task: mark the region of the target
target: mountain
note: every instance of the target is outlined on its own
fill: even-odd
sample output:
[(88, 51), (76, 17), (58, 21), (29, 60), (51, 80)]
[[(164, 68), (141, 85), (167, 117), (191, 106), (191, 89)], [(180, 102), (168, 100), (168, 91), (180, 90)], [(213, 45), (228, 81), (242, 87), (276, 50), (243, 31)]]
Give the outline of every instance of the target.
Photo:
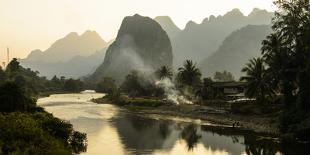
[(63, 38), (58, 40), (54, 43), (46, 50), (44, 52), (37, 50), (31, 52), (26, 59), (28, 61), (33, 61), (54, 62), (60, 62), (67, 61), (71, 59), (76, 56), (88, 56), (92, 54), (97, 50), (99, 50), (105, 47), (106, 47), (107, 43), (94, 31), (87, 31), (82, 34), (83, 35), (79, 35), (75, 32), (72, 32), (67, 35)]
[(162, 28), (166, 31), (170, 39), (173, 40), (173, 39), (177, 34), (181, 32), (181, 29), (177, 27), (169, 16), (158, 16), (153, 19), (160, 24)]
[(226, 70), (227, 71), (232, 72), (235, 77), (239, 77), (241, 74), (241, 70), (248, 61), (251, 58), (260, 56), (261, 54), (260, 47), (261, 49), (261, 42), (265, 39), (267, 35), (271, 33), (271, 25), (248, 25), (230, 34), (224, 41), (217, 51), (207, 58), (200, 63), (199, 66), (204, 76), (212, 76), (217, 71), (222, 71)]
[(88, 74), (103, 61), (106, 49), (105, 48), (109, 44), (103, 40), (95, 31), (87, 31), (80, 35), (74, 32), (70, 33), (63, 38), (58, 40), (54, 43), (48, 49), (44, 51), (39, 50), (35, 50), (30, 53), (27, 58), (19, 60), (21, 64), (25, 67), (35, 70), (39, 71), (41, 75), (50, 78), (55, 75), (59, 76), (63, 76), (75, 78)]
[(33, 61), (29, 61), (19, 60), (21, 63), (21, 65), (31, 69), (39, 71), (40, 75), (45, 76), (48, 78), (52, 78), (55, 75), (60, 76), (64, 76), (68, 78), (79, 78), (93, 73), (97, 67), (101, 64), (104, 59), (106, 48), (103, 48), (103, 49), (96, 51), (92, 55), (88, 56), (76, 56), (69, 60), (64, 62), (51, 62)]
[(137, 14), (133, 16), (128, 16), (123, 19), (121, 26), (118, 32), (117, 37), (107, 50), (105, 58), (103, 63), (99, 66), (95, 72), (90, 78), (96, 80), (106, 76), (111, 77), (117, 80), (118, 82), (124, 79), (125, 76), (132, 70), (138, 70), (146, 72), (152, 72), (156, 69), (163, 65), (172, 66), (172, 49), (171, 45), (170, 40), (167, 34), (158, 23), (154, 20), (148, 17), (144, 17)]
[(243, 15), (238, 9), (234, 9), (223, 16), (217, 16), (219, 17), (211, 16), (208, 18), (204, 19), (202, 23), (198, 24), (192, 21), (188, 22), (184, 30), (180, 32), (173, 38), (172, 43), (174, 55), (174, 67), (178, 68), (182, 64), (185, 59), (191, 59), (198, 62), (209, 56), (218, 49), (218, 48), (227, 36), (234, 31), (243, 27), (247, 25), (255, 25), (270, 24), (274, 13), (268, 12), (265, 10), (255, 9), (247, 16)]

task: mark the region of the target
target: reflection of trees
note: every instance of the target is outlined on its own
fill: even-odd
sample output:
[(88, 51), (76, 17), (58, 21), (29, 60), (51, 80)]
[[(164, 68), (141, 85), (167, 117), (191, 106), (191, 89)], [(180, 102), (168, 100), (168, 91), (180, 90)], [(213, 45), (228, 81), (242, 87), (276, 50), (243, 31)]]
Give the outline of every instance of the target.
[(122, 116), (116, 117), (111, 120), (117, 131), (121, 141), (125, 148), (127, 150), (133, 154), (151, 154), (151, 152), (158, 150), (170, 150), (173, 146), (178, 137), (176, 135), (172, 135), (172, 128), (176, 125), (172, 122), (168, 121), (156, 120), (135, 115), (127, 114), (123, 114)]
[(202, 133), (201, 131), (202, 136), (201, 140), (200, 140), (204, 146), (206, 148), (212, 151), (213, 152), (227, 152), (232, 155), (239, 155), (243, 153), (245, 149), (244, 145), (242, 143), (244, 138), (243, 137), (241, 132), (234, 129), (221, 127), (217, 126), (210, 126), (202, 125), (201, 127)]
[(245, 151), (247, 155), (274, 155), (278, 152), (279, 148), (279, 145), (271, 140), (263, 139), (261, 139), (255, 136), (251, 135), (245, 135), (244, 138), (245, 138), (244, 142), (245, 146)]
[(193, 150), (196, 146), (198, 142), (201, 137), (201, 135), (198, 135), (197, 132), (197, 126), (193, 124), (191, 124), (187, 126), (182, 130), (181, 135), (182, 139), (184, 139), (185, 140), (187, 144), (188, 150)]
[(170, 135), (171, 131), (170, 127), (169, 129), (169, 124), (167, 122), (163, 122), (159, 124), (159, 133), (162, 137), (163, 138), (165, 139), (166, 138)]

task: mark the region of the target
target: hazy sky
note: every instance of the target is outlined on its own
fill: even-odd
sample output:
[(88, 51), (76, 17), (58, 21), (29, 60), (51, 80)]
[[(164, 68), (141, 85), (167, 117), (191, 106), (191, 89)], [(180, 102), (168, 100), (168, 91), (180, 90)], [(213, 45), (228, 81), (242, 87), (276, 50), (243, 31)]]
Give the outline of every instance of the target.
[(4, 61), (6, 46), (10, 47), (12, 57), (22, 58), (27, 56), (31, 50), (38, 49), (45, 50), (56, 40), (64, 36), (70, 32), (76, 31), (80, 34), (87, 30), (94, 30), (98, 32), (103, 39), (107, 41), (115, 37), (122, 20), (126, 16), (137, 13), (144, 16), (149, 16), (153, 18), (162, 15), (169, 15), (180, 28), (184, 28), (185, 24), (190, 20), (200, 23), (206, 17), (213, 15), (222, 15), (234, 8), (238, 8), (246, 15), (255, 7), (268, 10), (273, 11), (274, 7), (271, 0), (0, 0), (0, 62)]

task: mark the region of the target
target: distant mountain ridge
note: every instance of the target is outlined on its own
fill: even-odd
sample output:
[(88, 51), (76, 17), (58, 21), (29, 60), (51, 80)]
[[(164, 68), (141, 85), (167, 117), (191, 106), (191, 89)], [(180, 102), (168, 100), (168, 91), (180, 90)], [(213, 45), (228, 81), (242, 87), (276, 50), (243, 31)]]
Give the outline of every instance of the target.
[[(226, 13), (225, 15), (216, 17), (212, 15), (208, 18), (205, 18), (202, 23), (198, 24), (192, 21), (189, 21), (184, 29), (178, 32), (172, 37), (170, 37), (172, 43), (174, 58), (174, 67), (177, 68), (182, 65), (183, 61), (187, 59), (190, 59), (194, 61), (199, 62), (206, 58), (216, 51), (222, 43), (227, 36), (234, 31), (248, 25), (255, 25), (270, 24), (273, 16), (273, 12), (268, 12), (265, 10), (261, 10), (256, 8), (247, 16), (243, 15), (243, 13), (238, 9), (234, 9)], [(167, 20), (157, 20), (167, 32), (169, 34), (176, 31), (170, 29), (176, 24), (171, 24), (171, 22), (162, 22)], [(166, 24), (170, 23), (170, 26)]]
[(67, 61), (71, 59), (76, 56), (88, 56), (92, 54), (97, 50), (99, 50), (107, 46), (107, 42), (106, 42), (101, 38), (97, 32), (93, 31), (87, 31), (82, 34), (83, 35), (79, 35), (75, 32), (72, 32), (67, 35), (63, 38), (58, 40), (51, 45), (48, 49), (44, 51), (36, 50), (32, 51), (25, 60), (28, 61), (33, 61), (54, 62), (62, 62)]
[(171, 18), (168, 16), (158, 16), (153, 19), (160, 24), (162, 28), (166, 31), (171, 41), (172, 40), (173, 40), (176, 35), (181, 32), (181, 29), (175, 25)]
[(128, 73), (132, 70), (138, 70), (146, 72), (151, 72), (163, 65), (172, 66), (173, 57), (172, 54), (172, 49), (171, 45), (170, 40), (167, 34), (157, 22), (152, 19), (148, 17), (144, 17), (137, 14), (133, 16), (128, 16), (123, 19), (121, 26), (118, 32), (117, 37), (113, 43), (108, 47), (104, 61), (97, 69), (91, 78), (96, 81), (103, 77), (112, 77), (118, 81), (122, 81)]
[(27, 58), (19, 60), (21, 64), (25, 67), (35, 70), (39, 71), (41, 75), (50, 78), (55, 75), (76, 78), (90, 74), (92, 70), (96, 67), (103, 61), (105, 53), (105, 48), (109, 44), (101, 38), (97, 32), (93, 31), (87, 31), (80, 35), (79, 36), (76, 32), (72, 32), (65, 36), (65, 37), (58, 40), (54, 43), (48, 49), (44, 51), (39, 50), (35, 50), (30, 53)]
[(207, 58), (202, 61), (199, 66), (204, 76), (212, 77), (216, 71), (223, 71), (225, 70), (231, 72), (236, 77), (240, 77), (242, 67), (247, 63), (249, 59), (260, 56), (261, 54), (260, 47), (261, 49), (261, 44), (262, 40), (266, 38), (266, 36), (272, 32), (270, 25), (249, 25), (235, 31), (228, 36), (224, 41), (217, 51)]

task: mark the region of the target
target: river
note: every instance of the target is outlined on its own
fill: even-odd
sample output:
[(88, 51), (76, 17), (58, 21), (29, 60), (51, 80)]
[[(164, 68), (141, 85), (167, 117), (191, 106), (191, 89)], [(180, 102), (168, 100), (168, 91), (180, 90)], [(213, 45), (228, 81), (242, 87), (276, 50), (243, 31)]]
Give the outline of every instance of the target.
[(38, 99), (38, 105), (45, 108), (45, 110), (57, 117), (71, 122), (75, 130), (87, 133), (88, 143), (87, 152), (81, 154), (98, 155), (121, 155), (126, 154), (140, 155), (144, 154), (161, 155), (181, 155), (185, 154), (217, 155), (268, 154), (272, 155), (279, 154), (303, 154), (304, 150), (300, 148), (296, 149), (292, 146), (286, 147), (281, 147), (269, 140), (261, 140), (252, 134), (242, 132), (229, 129), (215, 127), (193, 123), (179, 119), (168, 119), (164, 117), (146, 116), (134, 114), (127, 110), (110, 104), (97, 104), (89, 101), (90, 99), (104, 96), (104, 94), (96, 93), (89, 91), (75, 94), (57, 94)]

